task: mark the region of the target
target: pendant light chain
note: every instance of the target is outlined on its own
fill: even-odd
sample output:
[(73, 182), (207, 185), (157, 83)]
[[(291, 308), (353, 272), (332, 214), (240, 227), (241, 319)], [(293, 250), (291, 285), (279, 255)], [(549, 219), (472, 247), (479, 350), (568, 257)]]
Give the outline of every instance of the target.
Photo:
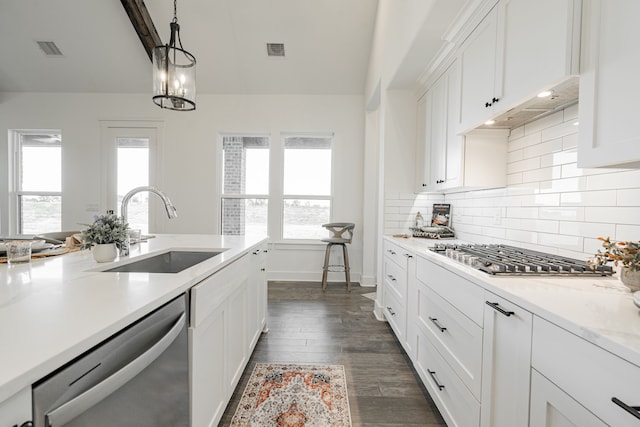
[(177, 22), (177, 0), (174, 0), (174, 15), (173, 22)]

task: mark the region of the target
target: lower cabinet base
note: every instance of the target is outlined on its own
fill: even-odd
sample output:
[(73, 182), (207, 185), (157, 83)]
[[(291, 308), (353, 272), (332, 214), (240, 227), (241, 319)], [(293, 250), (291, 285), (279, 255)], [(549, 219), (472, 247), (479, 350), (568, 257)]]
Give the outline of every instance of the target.
[(464, 427), (470, 426), (479, 427), (480, 415), (480, 404), (435, 348), (422, 333), (419, 333), (415, 363), (416, 369), (426, 387), (448, 425)]

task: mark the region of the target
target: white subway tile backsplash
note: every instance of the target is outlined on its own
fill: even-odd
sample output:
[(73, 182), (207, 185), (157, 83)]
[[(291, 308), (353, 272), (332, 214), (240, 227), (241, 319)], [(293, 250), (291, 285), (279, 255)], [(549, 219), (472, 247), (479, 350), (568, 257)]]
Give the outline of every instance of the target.
[(625, 189), (617, 190), (617, 206), (640, 206), (640, 188), (635, 188), (633, 189)]
[(419, 195), (408, 193), (388, 194), (385, 206), (385, 232), (407, 232), (416, 211), (431, 213), (432, 203), (450, 203), (452, 207), (452, 224), (458, 238), (479, 243), (504, 243), (585, 260), (602, 247), (597, 238), (609, 236), (616, 240), (640, 240), (640, 170), (599, 168), (586, 170), (577, 166), (577, 146), (579, 126), (574, 125), (578, 117), (578, 104), (512, 130), (509, 138), (507, 164), (507, 187), (502, 189), (479, 190), (441, 195)]
[(569, 192), (561, 193), (561, 197), (560, 202), (562, 206), (616, 206), (617, 202), (616, 191), (587, 191)]
[(580, 207), (558, 207), (544, 206), (539, 208), (539, 218), (544, 219), (554, 219), (562, 221), (585, 221), (585, 209), (588, 208)]
[(585, 220), (592, 222), (601, 222), (617, 224), (634, 225), (638, 225), (640, 218), (640, 206), (636, 207), (621, 207), (618, 206), (614, 207), (585, 207)]
[(566, 107), (563, 111), (563, 120), (566, 121), (570, 121), (573, 123), (577, 121), (579, 112), (579, 107), (578, 102), (574, 104)]
[(611, 236), (615, 235), (616, 226), (613, 224), (585, 222), (562, 221), (560, 223), (559, 234), (581, 236), (588, 238), (594, 238)]
[(520, 137), (516, 139), (510, 139), (507, 147), (509, 152), (519, 150), (542, 143), (541, 134), (540, 132), (535, 133)]
[(576, 133), (577, 129), (573, 122), (569, 121), (568, 122), (564, 122), (548, 128), (543, 129), (541, 132), (541, 137), (542, 141), (547, 141), (553, 139), (564, 137), (564, 136)]
[(519, 161), (512, 162), (507, 165), (507, 174), (509, 174), (526, 171), (540, 169), (540, 157), (535, 157), (537, 158), (532, 158)]
[(549, 167), (536, 169), (522, 172), (522, 182), (534, 182), (547, 181), (556, 179), (561, 178), (561, 172), (562, 170), (560, 166)]
[(526, 124), (524, 125), (525, 129), (525, 135), (529, 135), (533, 133), (537, 133), (543, 130), (563, 123), (564, 119), (564, 111), (558, 111), (558, 112), (551, 114), (540, 119)]
[[(630, 225), (622, 224), (620, 225), (616, 225), (615, 240), (626, 241), (640, 241), (640, 225)], [(612, 238), (615, 234), (611, 234)]]

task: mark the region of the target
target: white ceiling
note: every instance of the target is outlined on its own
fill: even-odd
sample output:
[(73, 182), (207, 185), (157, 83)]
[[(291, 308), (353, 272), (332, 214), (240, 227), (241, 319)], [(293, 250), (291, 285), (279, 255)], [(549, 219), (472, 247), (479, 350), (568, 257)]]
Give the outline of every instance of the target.
[[(240, 94), (359, 94), (363, 93), (378, 0), (178, 0), (178, 18), (183, 46), (197, 58), (197, 93)], [(0, 91), (140, 93), (151, 91), (151, 64), (119, 0), (0, 0)], [(173, 0), (146, 0), (145, 3), (164, 43), (169, 39), (169, 23), (173, 16)], [(54, 41), (63, 53), (63, 57), (46, 57), (35, 42), (39, 41)], [(286, 58), (267, 58), (266, 42), (285, 43)]]

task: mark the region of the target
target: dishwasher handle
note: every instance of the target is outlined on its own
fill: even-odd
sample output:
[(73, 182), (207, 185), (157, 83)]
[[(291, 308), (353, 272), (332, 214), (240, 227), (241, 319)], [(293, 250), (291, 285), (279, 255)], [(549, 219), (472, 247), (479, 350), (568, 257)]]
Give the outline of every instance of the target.
[(67, 423), (90, 408), (104, 399), (137, 375), (158, 358), (175, 340), (185, 326), (186, 322), (186, 313), (183, 312), (179, 318), (167, 333), (151, 347), (134, 360), (98, 384), (73, 399), (50, 411), (45, 415), (46, 421), (46, 425), (55, 427), (63, 425)]

